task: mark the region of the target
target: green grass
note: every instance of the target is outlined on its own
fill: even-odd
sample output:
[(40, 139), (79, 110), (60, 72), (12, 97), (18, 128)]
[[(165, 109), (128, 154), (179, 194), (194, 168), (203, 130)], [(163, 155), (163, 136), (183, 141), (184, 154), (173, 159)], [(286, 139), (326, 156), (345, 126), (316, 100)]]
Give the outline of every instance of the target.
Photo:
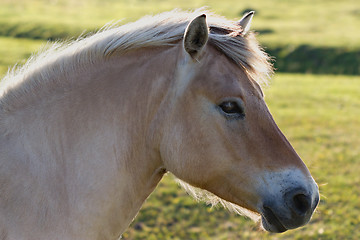
[(257, 225), (252, 221), (228, 212), (223, 209), (213, 209), (203, 203), (198, 203), (178, 187), (171, 176), (166, 176), (155, 191), (150, 197), (131, 226), (123, 235), (123, 239), (300, 239), (360, 239), (360, 207), (359, 203), (360, 189), (360, 141), (359, 137), (360, 127), (360, 77), (351, 77), (324, 75), (300, 75), (278, 74), (274, 79), (271, 87), (265, 90), (267, 102), (279, 126), (308, 166), (314, 177), (320, 186), (321, 200), (319, 207), (310, 223), (304, 227), (281, 234), (271, 234), (260, 231)]
[(7, 71), (7, 70), (17, 63), (21, 65), (25, 63), (26, 59), (27, 59), (35, 52), (39, 50), (46, 42), (41, 40), (16, 39), (7, 37), (0, 37), (0, 80), (3, 76)]

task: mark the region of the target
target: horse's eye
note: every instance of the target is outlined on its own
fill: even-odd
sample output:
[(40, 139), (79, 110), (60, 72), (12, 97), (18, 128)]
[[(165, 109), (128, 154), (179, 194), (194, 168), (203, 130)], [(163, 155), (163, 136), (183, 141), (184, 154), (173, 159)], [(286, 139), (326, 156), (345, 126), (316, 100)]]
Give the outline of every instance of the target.
[(226, 117), (233, 118), (244, 118), (245, 116), (244, 110), (242, 106), (236, 101), (225, 101), (218, 105), (223, 113), (224, 113)]

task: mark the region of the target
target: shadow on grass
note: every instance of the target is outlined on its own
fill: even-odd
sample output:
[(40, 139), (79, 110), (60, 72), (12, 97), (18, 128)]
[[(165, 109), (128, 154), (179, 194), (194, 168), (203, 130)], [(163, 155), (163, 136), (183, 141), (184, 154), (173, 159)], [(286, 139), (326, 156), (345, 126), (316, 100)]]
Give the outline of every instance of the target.
[(360, 75), (360, 49), (349, 50), (344, 48), (316, 47), (308, 45), (301, 45), (296, 47), (292, 46), (272, 48), (265, 49), (270, 55), (275, 57), (275, 67), (278, 72), (305, 73), (322, 74), (335, 74)]

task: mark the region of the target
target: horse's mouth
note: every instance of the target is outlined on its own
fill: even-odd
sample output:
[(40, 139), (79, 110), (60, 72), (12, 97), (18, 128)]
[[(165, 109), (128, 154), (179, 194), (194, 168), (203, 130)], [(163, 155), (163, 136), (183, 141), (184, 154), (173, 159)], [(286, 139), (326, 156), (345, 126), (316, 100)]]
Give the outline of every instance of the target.
[(288, 230), (281, 222), (276, 216), (270, 208), (266, 207), (264, 207), (263, 210), (262, 215), (261, 213), (262, 224), (265, 230), (270, 231), (268, 232), (280, 233), (284, 232)]

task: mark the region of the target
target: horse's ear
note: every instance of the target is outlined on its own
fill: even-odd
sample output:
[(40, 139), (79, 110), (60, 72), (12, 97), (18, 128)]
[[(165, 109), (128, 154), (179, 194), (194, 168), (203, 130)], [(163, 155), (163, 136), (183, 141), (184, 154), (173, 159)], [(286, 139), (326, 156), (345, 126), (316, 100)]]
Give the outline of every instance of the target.
[(204, 14), (193, 19), (187, 27), (185, 31), (184, 40), (184, 47), (187, 53), (194, 59), (198, 56), (201, 51), (206, 44), (208, 39), (209, 30), (206, 21), (206, 15)]
[(252, 19), (255, 12), (253, 11), (249, 11), (251, 12), (246, 13), (239, 22), (240, 27), (241, 26), (243, 30), (242, 34), (245, 35), (246, 35), (246, 34), (250, 29)]

